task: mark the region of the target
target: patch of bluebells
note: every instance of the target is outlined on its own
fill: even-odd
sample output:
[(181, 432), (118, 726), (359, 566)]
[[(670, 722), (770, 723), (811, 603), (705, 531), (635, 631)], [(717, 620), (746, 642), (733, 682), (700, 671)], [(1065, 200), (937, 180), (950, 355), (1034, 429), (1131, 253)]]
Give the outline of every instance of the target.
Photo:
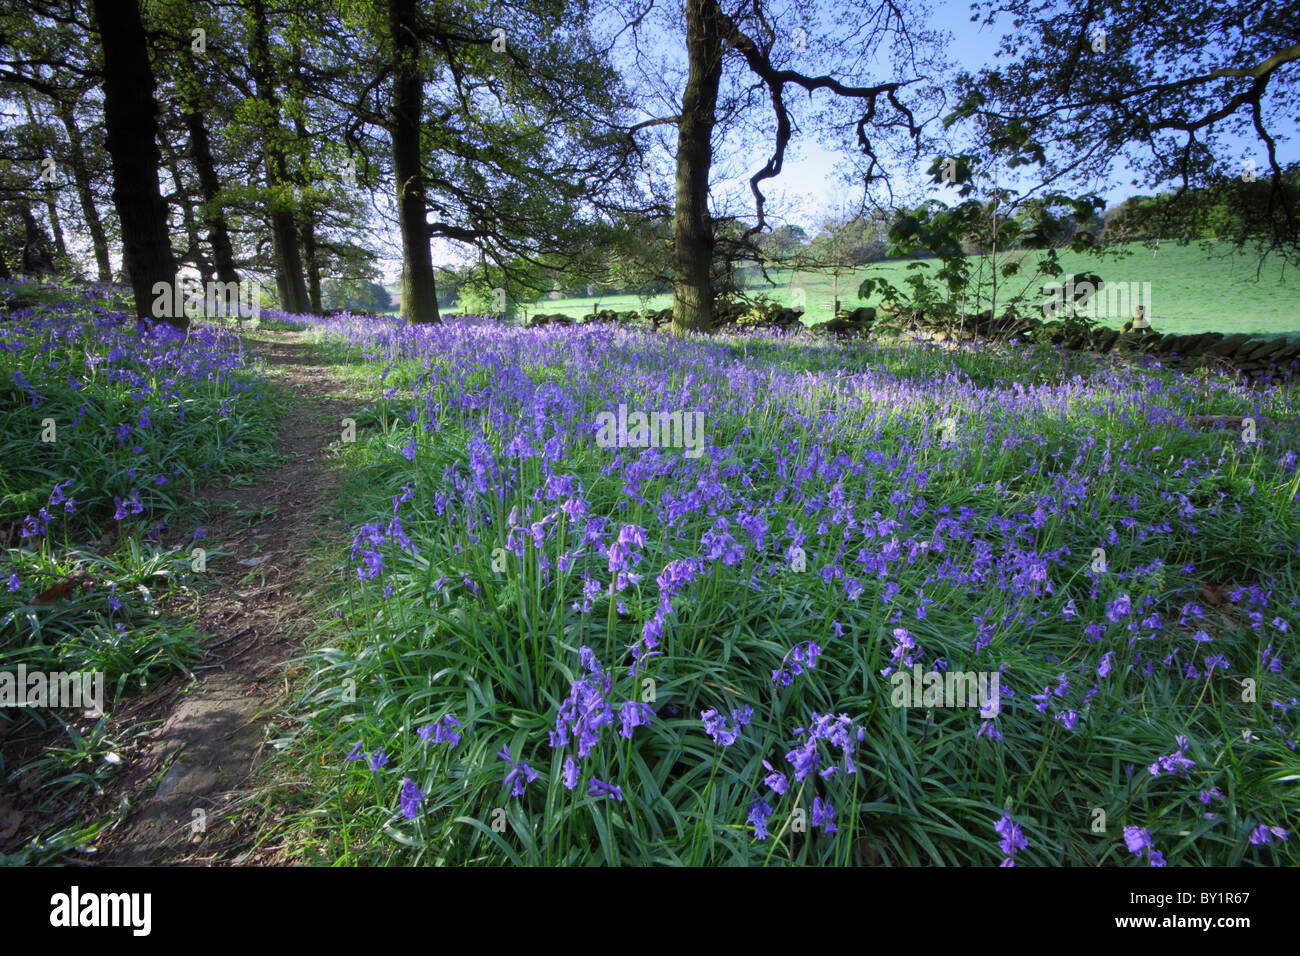
[[(151, 456), (167, 456), (167, 475), (138, 468), (155, 486), (170, 483), (177, 476), (192, 476), (221, 462), (199, 459), (200, 443), (168, 441), (173, 424), (185, 424), (186, 413), (218, 395), (229, 412), (261, 399), (259, 381), (251, 376), (250, 359), (233, 331), (199, 324), (184, 332), (163, 324), (138, 326), (131, 313), (106, 309), (97, 299), (109, 289), (85, 289), (79, 292), (59, 289), (61, 298), (35, 308), (11, 311), (0, 329), (0, 363), (16, 365), (7, 377), (31, 398), (31, 408), (48, 407), (57, 424), (60, 444), (67, 434), (86, 441), (87, 454), (76, 457), (77, 475), (55, 480), (46, 506), (23, 520), (23, 538), (42, 538), (49, 532), (51, 511), (60, 506), (65, 515), (88, 514), (93, 522), (111, 499), (115, 520), (121, 521), (149, 506), (136, 489), (124, 497), (112, 493), (119, 473), (134, 474), (138, 469), (118, 470), (129, 445), (131, 455), (146, 455), (142, 444), (149, 445)], [(84, 502), (66, 493), (74, 481), (88, 497)], [(116, 409), (113, 420), (105, 419), (105, 408)], [(101, 434), (113, 444), (96, 444)], [(168, 420), (151, 416), (163, 409)], [(0, 295), (10, 290), (0, 284)]]
[(613, 680), (604, 670), (589, 646), (580, 648), (580, 660), (586, 674), (572, 681), (570, 693), (558, 708), (554, 728), (550, 733), (550, 746), (554, 749), (564, 748), (572, 741), (577, 742), (577, 756), (581, 759), (586, 758), (599, 742), (602, 728), (614, 722), (614, 712), (608, 697), (612, 690)]
[[(473, 432), (465, 460), (448, 465), (421, 518), (482, 548), (508, 534), (511, 548), (535, 561), (541, 587), (554, 587), (555, 605), (589, 615), (604, 595), (629, 625), (633, 676), (655, 658), (677, 660), (673, 616), (716, 585), (772, 594), (772, 587), (827, 587), (848, 622), (867, 607), (886, 615), (894, 647), (884, 676), (927, 659), (907, 625), (912, 618), (950, 624), (955, 608), (990, 599), (968, 622), (974, 656), (998, 645), (1028, 647), (1042, 621), (1074, 632), (1085, 649), (1072, 694), (1066, 674), (1032, 698), (1044, 715), (1068, 730), (1099, 722), (1092, 707), (1130, 691), (1124, 683), (1162, 665), (1186, 681), (1229, 670), (1234, 648), (1204, 641), (1194, 567), (1183, 564), (1156, 597), (1141, 575), (1114, 572), (1067, 585), (1070, 550), (1037, 544), (1070, 516), (1101, 512), (1098, 543), (1120, 548), (1122, 539), (1149, 549), (1184, 540), (1234, 503), (1183, 490), (1214, 488), (1221, 448), (1197, 451), (1195, 429), (1181, 424), (1193, 393), (1176, 382), (1155, 390), (1124, 369), (1099, 369), (1062, 384), (978, 384), (956, 366), (939, 390), (978, 411), (952, 448), (956, 461), (920, 464), (914, 448), (882, 442), (882, 428), (931, 415), (935, 389), (878, 366), (846, 370), (840, 357), (812, 352), (813, 369), (743, 363), (719, 346), (598, 328), (557, 331), (403, 327), (346, 320), (324, 322), (383, 360), (426, 359), (425, 388), (415, 393), (426, 431), (463, 424)], [(760, 415), (774, 424), (767, 438), (711, 446), (697, 463), (662, 449), (618, 449), (600, 459), (601, 498), (586, 500), (579, 477), (559, 473), (556, 464), (591, 451), (591, 409), (655, 398), (661, 408), (675, 407), (679, 394), (711, 419)], [(583, 765), (612, 725), (624, 738), (649, 721), (649, 707), (616, 697), (601, 670), (576, 676), (552, 734), (552, 744), (572, 748), (561, 760), (566, 788), (583, 787)], [(1025, 475), (1052, 460), (1050, 483), (976, 482), (979, 503), (951, 504), (923, 497), (927, 483), (943, 485), (977, 448), (999, 446), (1024, 459)], [(1187, 432), (1193, 443), (1182, 462), (1102, 432), (1047, 438), (1033, 424), (1092, 412)], [(853, 760), (816, 736), (795, 741), (779, 771), (764, 760), (765, 785), (780, 797), (814, 773), (829, 779)], [(818, 665), (819, 647), (811, 641), (797, 645), (772, 675), (779, 687)], [(715, 746), (734, 746), (741, 726), (715, 709), (700, 715)], [(1265, 591), (1233, 590), (1256, 631), (1270, 618)], [(746, 822), (765, 832), (775, 800), (767, 792), (750, 803)], [(640, 592), (650, 556), (662, 556), (657, 605)], [(1149, 474), (1166, 509), (1124, 487)], [(1276, 638), (1260, 658), (1266, 672), (1285, 673), (1275, 649), (1289, 646)], [(1181, 749), (1156, 761), (1160, 774), (1186, 773)], [(563, 381), (540, 380), (522, 370), (561, 366), (570, 372)], [(787, 554), (796, 547), (807, 560), (807, 576), (790, 575)], [(378, 524), (379, 543), (362, 536), (361, 546), (386, 555), (391, 535)], [(984, 719), (976, 733), (1000, 741), (998, 723)], [(518, 510), (501, 529), (499, 516), (514, 504)], [(805, 414), (809, 397), (826, 413)], [(1215, 386), (1217, 393), (1239, 397), (1233, 386)], [(1142, 574), (1159, 572), (1157, 559)]]
[[(760, 762), (766, 773), (763, 780), (764, 786), (779, 798), (791, 792), (791, 779), (800, 784), (814, 774), (827, 781), (836, 774), (853, 775), (858, 771), (852, 757), (856, 744), (864, 739), (866, 733), (845, 715), (821, 715), (814, 713), (808, 727), (795, 729), (795, 734), (804, 738), (795, 748), (786, 754), (786, 760), (791, 766), (790, 776), (777, 769), (766, 758)], [(835, 809), (828, 799), (813, 795), (811, 825), (828, 835), (838, 832), (834, 821)], [(746, 819), (754, 828), (756, 840), (764, 840), (768, 834), (766, 823), (772, 812), (771, 807), (755, 794)], [(838, 751), (838, 757), (825, 761), (825, 766), (818, 770), (823, 761), (821, 750), (823, 746), (829, 751)]]
[[(845, 715), (820, 715), (813, 713), (810, 727), (795, 729), (795, 735), (807, 735), (802, 743), (786, 754), (786, 759), (794, 767), (794, 780), (800, 783), (815, 770), (823, 779), (827, 779), (836, 773), (853, 774), (857, 772), (852, 757), (856, 743), (864, 739), (865, 733)], [(842, 765), (833, 759), (821, 770), (817, 769), (821, 759), (819, 747), (823, 742), (830, 748), (838, 751)]]
[(402, 504), (412, 499), (413, 491), (409, 484), (403, 486), (401, 495), (392, 496), (393, 513), (386, 526), (383, 522), (369, 522), (362, 524), (355, 534), (351, 550), (351, 560), (363, 559), (357, 570), (358, 581), (377, 579), (386, 569), (382, 548), (391, 540), (396, 542), (401, 551), (414, 555), (419, 555), (419, 550), (404, 530), (399, 512)]
[[(605, 727), (614, 725), (616, 717), (613, 679), (588, 646), (579, 649), (579, 661), (584, 673), (571, 682), (570, 693), (557, 709), (553, 730), (548, 732), (551, 749), (562, 749), (576, 742), (576, 754), (566, 754), (561, 781), (568, 790), (576, 789), (581, 779), (582, 761), (589, 757), (599, 744)], [(637, 727), (650, 727), (655, 713), (647, 703), (633, 700), (624, 700), (618, 703), (617, 718), (620, 725), (618, 737), (631, 740)], [(600, 793), (621, 801), (621, 790), (614, 788)]]

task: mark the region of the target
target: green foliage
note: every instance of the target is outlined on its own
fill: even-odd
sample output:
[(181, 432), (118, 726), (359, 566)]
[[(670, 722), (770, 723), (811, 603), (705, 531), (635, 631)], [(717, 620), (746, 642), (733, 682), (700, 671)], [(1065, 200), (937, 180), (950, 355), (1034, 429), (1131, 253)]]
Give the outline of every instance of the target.
[(322, 289), (322, 303), (327, 310), (334, 311), (365, 312), (383, 313), (391, 310), (393, 306), (392, 296), (383, 285), (373, 280), (329, 280), (324, 283)]

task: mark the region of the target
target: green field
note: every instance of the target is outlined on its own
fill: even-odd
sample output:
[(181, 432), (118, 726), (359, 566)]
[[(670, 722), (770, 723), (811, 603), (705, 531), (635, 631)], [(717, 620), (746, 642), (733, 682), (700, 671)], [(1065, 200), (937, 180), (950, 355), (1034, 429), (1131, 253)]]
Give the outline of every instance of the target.
[[(1258, 261), (1253, 256), (1233, 255), (1229, 247), (1207, 253), (1199, 244), (1182, 246), (1162, 242), (1158, 252), (1138, 243), (1125, 247), (1126, 256), (1117, 259), (1062, 253), (1059, 258), (1067, 273), (1092, 271), (1111, 283), (1150, 283), (1150, 301), (1146, 310), (1155, 330), (1185, 333), (1212, 331), (1264, 334), (1300, 334), (1300, 279), (1284, 274), (1280, 264), (1270, 260), (1257, 274)], [(833, 280), (829, 275), (772, 271), (771, 276), (782, 284), (764, 287), (751, 284), (749, 294), (765, 291), (776, 301), (794, 306), (794, 289), (803, 288), (807, 309), (804, 320), (810, 324), (831, 318)], [(630, 310), (670, 308), (671, 294), (642, 298), (632, 294), (542, 300), (527, 305), (527, 312), (564, 313), (576, 318), (598, 309)], [(875, 263), (838, 278), (841, 307), (878, 304), (877, 300), (858, 301), (857, 288), (863, 278), (882, 276), (900, 287), (910, 263), (897, 260)], [(1022, 266), (1027, 275), (1003, 280), (1002, 289), (1012, 295), (1041, 287), (1042, 279), (1030, 280), (1032, 258)], [(1100, 316), (1100, 324), (1119, 328), (1129, 315)], [(999, 290), (999, 302), (1004, 301), (1004, 291)]]

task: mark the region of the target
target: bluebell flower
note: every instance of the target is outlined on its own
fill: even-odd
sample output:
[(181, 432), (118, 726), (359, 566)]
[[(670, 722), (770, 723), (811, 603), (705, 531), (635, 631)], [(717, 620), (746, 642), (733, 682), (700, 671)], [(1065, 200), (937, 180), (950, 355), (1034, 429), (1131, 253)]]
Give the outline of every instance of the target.
[(829, 802), (825, 802), (819, 797), (815, 797), (812, 808), (811, 823), (813, 827), (821, 827), (825, 835), (830, 835), (836, 833), (837, 829), (833, 821), (835, 809)]
[(404, 778), (400, 799), (401, 813), (407, 819), (413, 819), (416, 815), (420, 805), (426, 796), (410, 778)]
[(630, 739), (633, 734), (633, 730), (637, 727), (650, 725), (653, 712), (646, 703), (629, 700), (622, 705), (620, 715), (622, 720), (621, 737)]
[(1102, 678), (1107, 677), (1112, 672), (1115, 653), (1114, 651), (1104, 654), (1099, 663), (1097, 669), (1097, 675)]
[(745, 820), (753, 826), (756, 839), (763, 842), (768, 836), (767, 821), (773, 813), (772, 808), (765, 802), (755, 795)]
[(809, 774), (815, 770), (819, 760), (815, 739), (810, 739), (802, 745), (787, 753), (786, 758), (794, 767), (795, 782), (802, 782)]
[(1159, 776), (1163, 772), (1181, 776), (1196, 766), (1195, 762), (1184, 755), (1189, 746), (1189, 740), (1184, 736), (1180, 735), (1176, 737), (1177, 750), (1171, 754), (1160, 757), (1147, 768), (1152, 776)]
[(511, 769), (503, 779), (503, 785), (513, 783), (512, 790), (512, 795), (519, 798), (524, 792), (526, 785), (537, 779), (539, 773), (523, 762), (515, 763), (509, 752), (508, 747), (504, 747), (497, 756), (508, 763)]
[(1129, 851), (1135, 855), (1141, 856), (1145, 854), (1149, 867), (1161, 867), (1166, 865), (1162, 854), (1154, 849), (1153, 842), (1147, 828), (1141, 828), (1134, 826), (1126, 826), (1123, 831), (1124, 840)]
[(1285, 842), (1289, 841), (1288, 831), (1281, 827), (1264, 824), (1259, 824), (1250, 834), (1249, 842), (1253, 845), (1267, 845), (1275, 836)]
[(1123, 836), (1127, 847), (1131, 853), (1136, 854), (1153, 845), (1147, 829), (1134, 826), (1126, 826), (1123, 831)]
[(785, 775), (777, 772), (767, 760), (762, 760), (762, 766), (769, 772), (764, 781), (766, 786), (778, 795), (784, 795), (788, 788), (788, 784)]
[(714, 708), (701, 712), (701, 719), (704, 725), (706, 733), (711, 737), (716, 745), (723, 747), (730, 747), (737, 741), (740, 728), (748, 724), (752, 718), (752, 709), (748, 705), (732, 711), (732, 726), (728, 727), (728, 720)]
[(999, 846), (1005, 858), (999, 866), (1008, 867), (1015, 867), (1014, 856), (1018, 851), (1027, 847), (1028, 842), (1020, 827), (1007, 812), (1006, 812), (994, 826), (995, 831), (1001, 836)]
[(567, 755), (565, 759), (563, 773), (563, 783), (567, 790), (572, 790), (578, 785), (580, 774), (580, 769), (578, 764), (572, 755)]
[(589, 780), (587, 794), (594, 797), (603, 796), (610, 797), (622, 803), (623, 797), (621, 787), (609, 784), (594, 777)]
[(435, 745), (442, 744), (447, 744), (450, 749), (456, 749), (462, 737), (454, 731), (452, 727), (460, 727), (461, 723), (451, 714), (447, 714), (438, 722), (418, 729), (417, 734), (426, 742), (432, 741)]

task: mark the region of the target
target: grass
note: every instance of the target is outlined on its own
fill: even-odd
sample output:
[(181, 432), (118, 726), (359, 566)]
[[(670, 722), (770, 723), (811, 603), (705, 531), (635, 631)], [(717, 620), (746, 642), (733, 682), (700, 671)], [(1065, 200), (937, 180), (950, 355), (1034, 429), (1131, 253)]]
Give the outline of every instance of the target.
[[(1227, 333), (1244, 332), (1260, 335), (1300, 335), (1300, 301), (1294, 277), (1285, 274), (1276, 262), (1268, 262), (1256, 278), (1257, 260), (1216, 246), (1208, 253), (1198, 244), (1182, 246), (1163, 242), (1156, 251), (1138, 243), (1123, 247), (1125, 258), (1103, 260), (1068, 252), (1059, 254), (1065, 273), (1094, 273), (1113, 283), (1150, 283), (1151, 302), (1147, 306), (1148, 315), (1157, 331), (1184, 334), (1214, 331)], [(748, 290), (751, 295), (762, 291), (783, 305), (796, 305), (793, 289), (802, 289), (807, 311), (804, 321), (809, 324), (830, 319), (833, 313), (833, 280), (829, 275), (771, 270), (776, 286), (752, 284)], [(671, 308), (671, 294), (642, 298), (632, 295), (547, 299), (528, 304), (528, 313), (564, 313), (575, 318), (592, 313), (593, 308), (621, 311)], [(883, 278), (901, 288), (910, 264), (903, 261), (887, 261), (866, 266), (839, 277), (838, 288), (842, 308), (879, 304), (878, 297), (866, 300), (857, 298), (857, 287), (864, 278)], [(1026, 277), (1004, 280), (1000, 300), (1007, 294), (1035, 293), (1045, 282), (1030, 278), (1036, 253), (1028, 253), (1021, 267)], [(1119, 328), (1130, 316), (1098, 316), (1099, 324)], [(1045, 302), (1047, 297), (1034, 295), (1028, 301)], [(987, 292), (981, 308), (988, 308)]]
[[(1126, 830), (1146, 832), (1171, 865), (1295, 864), (1297, 850), (1268, 829), (1297, 819), (1297, 551), (1296, 390), (1252, 391), (1220, 380), (1088, 361), (1045, 348), (948, 351), (897, 342), (834, 349), (771, 338), (686, 343), (606, 330), (415, 329), (323, 323), (318, 337), (352, 375), (380, 375), (386, 389), (344, 460), (353, 474), (344, 515), (359, 525), (347, 585), (338, 587), (305, 670), (295, 731), (277, 742), (295, 784), (283, 797), (301, 859), (332, 864), (995, 864), (1005, 857), (995, 825), (1007, 816), (1028, 842), (1014, 857), (1022, 865), (1144, 865), (1149, 855), (1126, 849)], [(706, 411), (709, 446), (697, 462), (672, 450), (601, 449), (592, 442), (594, 414), (619, 404)], [(896, 707), (890, 668), (1002, 675), (1001, 713), (991, 718), (957, 706)], [(1251, 416), (1268, 425), (1253, 444), (1210, 416)], [(565, 715), (574, 704), (590, 716), (588, 741)]]

